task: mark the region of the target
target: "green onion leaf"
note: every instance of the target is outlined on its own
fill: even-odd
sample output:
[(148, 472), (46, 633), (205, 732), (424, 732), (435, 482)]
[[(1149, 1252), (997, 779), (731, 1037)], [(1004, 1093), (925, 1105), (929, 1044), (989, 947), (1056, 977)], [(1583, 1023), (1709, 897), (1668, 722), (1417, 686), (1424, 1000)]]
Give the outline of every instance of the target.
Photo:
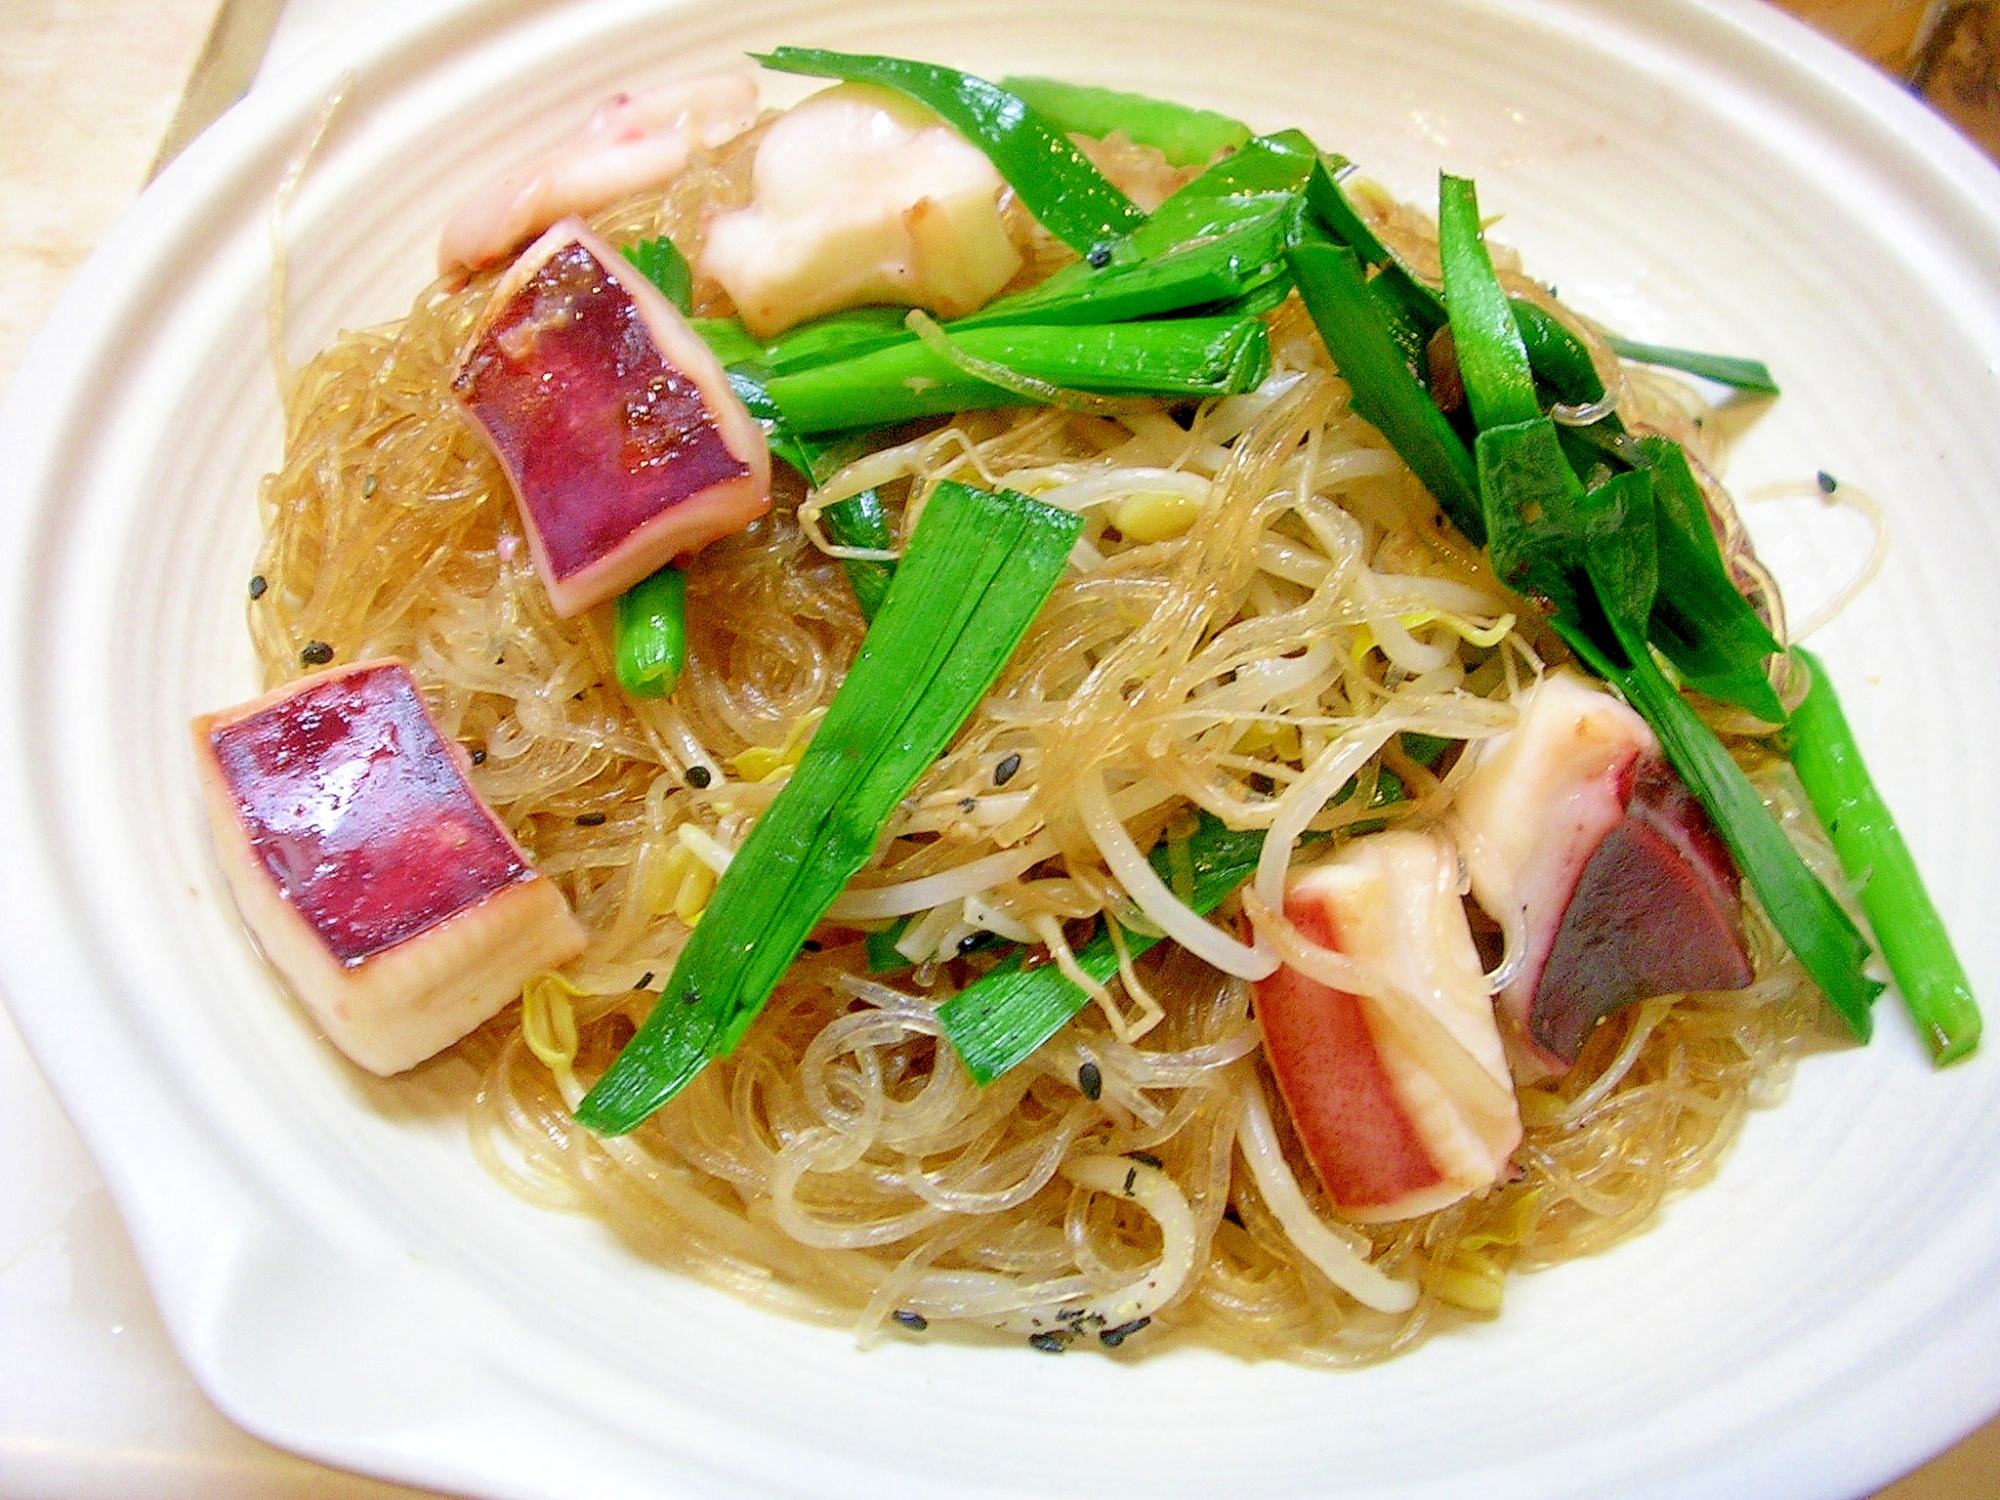
[(997, 85), (944, 66), (902, 59), (782, 46), (769, 54), (751, 54), (763, 66), (779, 71), (883, 85), (908, 95), (940, 115), (988, 158), (1042, 226), (1073, 249), (1084, 253), (1135, 228), (1146, 216), (1055, 127), (1018, 96)]
[(727, 371), (742, 368), (762, 369), (768, 366), (767, 352), (736, 319), (701, 318), (690, 320), (690, 326), (704, 341)]
[[(793, 432), (769, 394), (765, 378), (751, 368), (736, 365), (727, 371), (733, 391), (764, 429), (773, 454), (794, 468), (811, 485), (824, 481), (846, 457), (847, 450), (859, 442), (852, 433), (819, 440), (804, 438)], [(838, 545), (884, 550), (890, 546), (889, 528), (878, 495), (872, 489), (825, 508), (821, 513), (822, 526)], [(843, 559), (843, 564), (865, 619), (872, 620), (882, 601), (896, 564), (879, 560)]]
[(686, 662), (686, 575), (678, 568), (668, 565), (619, 596), (615, 603), (614, 659), (617, 678), (623, 690), (633, 697), (663, 697), (671, 694)]
[[(1099, 394), (1216, 395), (1253, 390), (1269, 370), (1268, 333), (1259, 319), (1191, 318), (1146, 322), (1054, 327), (998, 326), (947, 333), (951, 345), (973, 361), (993, 364), (1046, 387)], [(815, 433), (980, 408), (1034, 403), (1039, 397), (983, 380), (920, 342), (913, 342), (772, 379), (766, 388), (791, 428), (798, 433)]]
[(1650, 466), (1658, 523), (1657, 542), (1660, 585), (1647, 632), (1689, 686), (1774, 724), (1785, 721), (1785, 709), (1771, 685), (1766, 663), (1779, 644), (1729, 576), (1703, 495), (1681, 448), (1670, 440), (1650, 435), (1637, 444)]
[(1980, 1040), (1982, 1021), (1965, 972), (1893, 818), (1868, 773), (1822, 661), (1801, 647), (1793, 650), (1811, 671), (1812, 683), (1806, 699), (1791, 716), (1787, 733), (1795, 768), (1822, 825), (1827, 829), (1844, 871), (1858, 889), (1860, 901), (1907, 1008), (1935, 1061), (1941, 1066), (1970, 1054)]
[(899, 951), (897, 944), (910, 924), (911, 918), (902, 916), (885, 929), (865, 933), (864, 942), (868, 973), (878, 975), (903, 971), (913, 967), (912, 961)]
[[(995, 968), (938, 1007), (945, 1032), (977, 1082), (984, 1084), (1020, 1063), (1081, 1009), (1088, 999), (1086, 992), (1069, 981), (1052, 962), (1026, 968), (1027, 950), (1017, 950)], [(1176, 848), (1192, 869), (1192, 888), (1184, 898), (1195, 911), (1205, 916), (1253, 874), (1263, 846), (1263, 830), (1233, 831), (1205, 812), (1196, 831), (1183, 845), (1163, 840), (1148, 858), (1161, 879), (1173, 885)], [(1075, 954), (1080, 969), (1101, 983), (1117, 971), (1116, 951), (1108, 935), (1101, 932)], [(1126, 936), (1127, 951), (1135, 958), (1160, 940), (1133, 933)]]
[[(1523, 298), (1516, 297), (1509, 300), (1534, 376), (1549, 388), (1555, 400), (1571, 406), (1586, 406), (1603, 399), (1605, 387), (1586, 346), (1550, 312)], [(1615, 415), (1605, 420), (1617, 423)]]
[(1289, 249), (1287, 258), (1303, 302), (1333, 360), (1351, 389), (1353, 409), (1376, 427), (1421, 480), (1452, 521), (1476, 545), (1486, 540), (1475, 465), (1462, 440), (1426, 393), (1367, 284), (1353, 252), (1342, 246), (1308, 240)]
[(764, 360), (773, 374), (784, 374), (854, 357), (891, 344), (907, 341), (911, 337), (904, 324), (906, 309), (892, 306), (869, 306), (838, 311), (798, 325), (781, 334), (762, 350)]
[(624, 256), (662, 292), (683, 316), (690, 315), (692, 308), (692, 270), (670, 238), (660, 236), (640, 241), (624, 249)]
[(1603, 531), (1601, 509), (1594, 507), (1570, 464), (1554, 422), (1539, 416), (1529, 420), (1483, 429), (1474, 440), (1478, 480), (1490, 556), (1496, 573), (1509, 587), (1541, 603), (1559, 619), (1581, 620), (1585, 613), (1581, 601), (1588, 588), (1580, 574), (1593, 538)]
[(826, 909), (873, 853), (887, 820), (992, 684), (1060, 576), (1081, 528), (1081, 518), (1014, 493), (990, 494), (946, 481), (934, 490), (879, 615), (797, 768), (739, 848), (646, 1022), (580, 1104), (576, 1118), (601, 1133), (628, 1132), (676, 1094), (713, 1058), (732, 1051)]
[(1494, 273), (1481, 230), (1475, 187), (1470, 180), (1445, 174), (1440, 179), (1439, 235), (1445, 297), (1460, 371), (1476, 423), (1481, 430), (1531, 421), (1542, 415), (1525, 344), (1509, 302)]
[[(1395, 257), (1353, 206), (1340, 185), (1337, 173), (1345, 171), (1349, 165), (1344, 158), (1317, 157), (1304, 190), (1308, 204), (1338, 242), (1353, 250), (1364, 265), (1372, 268), (1396, 264)], [(1431, 298), (1437, 305), (1436, 323), (1443, 322), (1442, 302), (1432, 291)]]
[[(871, 550), (888, 550), (892, 540), (886, 514), (876, 491), (870, 489), (822, 508), (819, 518), (823, 531), (836, 545)], [(847, 558), (842, 560), (864, 619), (872, 622), (885, 599), (896, 565), (891, 561)]]
[(1630, 340), (1616, 336), (1607, 336), (1606, 342), (1622, 358), (1636, 362), (1675, 369), (1753, 394), (1777, 396), (1780, 392), (1769, 370), (1762, 362), (1752, 359), (1711, 354)]
[(1133, 142), (1158, 149), (1177, 168), (1205, 163), (1223, 151), (1242, 146), (1253, 135), (1248, 126), (1222, 114), (1148, 96), (1033, 76), (1011, 76), (1001, 79), (1000, 86), (1016, 95), (1062, 132), (1103, 137), (1120, 130)]

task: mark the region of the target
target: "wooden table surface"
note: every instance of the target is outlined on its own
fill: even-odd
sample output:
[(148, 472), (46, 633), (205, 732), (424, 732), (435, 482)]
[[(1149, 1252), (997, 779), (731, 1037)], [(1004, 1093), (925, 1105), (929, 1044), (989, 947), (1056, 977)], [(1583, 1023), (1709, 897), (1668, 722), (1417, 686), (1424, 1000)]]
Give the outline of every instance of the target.
[[(53, 1235), (68, 1248), (74, 1330), (35, 1325), (34, 1336), (63, 1344), (54, 1360), (39, 1357), (33, 1393), (0, 1352), (0, 1500), (43, 1500), (52, 1496), (139, 1500), (152, 1495), (253, 1500), (300, 1496), (379, 1500), (417, 1492), (337, 1474), (268, 1448), (233, 1429), (195, 1390), (167, 1343), (100, 1182), (0, 1010), (0, 1195), (16, 1201), (15, 1244), (0, 1238), (0, 1351), (22, 1340), (17, 1325), (35, 1315), (20, 1285)], [(226, 85), (232, 51), (260, 50), (276, 0), (0, 0), (0, 393), (64, 285), (149, 178), (189, 87)], [(1916, 76), (1930, 98), (1990, 152), (2000, 156), (2000, 3), (1942, 6), (1935, 0), (1789, 0), (1792, 8), (1903, 76)], [(1878, 1500), (1980, 1500), (2000, 1496), (2000, 1418), (1957, 1448), (1882, 1493)], [(43, 1203), (61, 1206), (47, 1230), (17, 1222)], [(329, 15), (342, 0), (288, 0)], [(1927, 48), (1916, 44), (1942, 10), (1944, 27)], [(84, 1344), (106, 1329), (123, 1341), (102, 1350)], [(86, 1286), (74, 1274), (85, 1263), (98, 1268)]]

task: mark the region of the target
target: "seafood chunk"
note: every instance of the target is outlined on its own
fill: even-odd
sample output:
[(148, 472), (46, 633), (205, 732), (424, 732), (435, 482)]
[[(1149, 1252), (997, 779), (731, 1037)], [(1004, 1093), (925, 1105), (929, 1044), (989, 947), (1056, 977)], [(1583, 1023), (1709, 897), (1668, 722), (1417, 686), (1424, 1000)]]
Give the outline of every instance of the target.
[(1006, 231), (1000, 208), (1004, 184), (987, 157), (931, 112), (892, 90), (865, 84), (842, 84), (814, 95), (778, 120), (756, 147), (751, 205), (712, 220), (699, 265), (728, 291), (744, 324), (759, 338), (830, 311), (877, 303), (920, 307), (948, 319), (981, 307), (1011, 279), (1023, 262)]
[(198, 771), (218, 855), (241, 914), (267, 956), (343, 1052), (361, 1066), (384, 1076), (406, 1069), (462, 1037), (517, 995), (526, 979), (581, 952), (586, 938), (555, 885), (539, 873), (466, 780), (460, 752), (440, 734), (403, 664), (377, 660), (320, 673), (193, 723)]
[(1303, 1146), (1334, 1204), (1346, 1216), (1366, 1223), (1429, 1213), (1500, 1179), (1520, 1138), (1520, 1121), (1493, 1008), (1459, 894), (1457, 858), (1448, 845), (1431, 835), (1394, 831), (1355, 839), (1335, 858), (1296, 877), (1286, 894), (1284, 914), (1314, 945), (1346, 957), (1374, 985), (1394, 992), (1390, 1004), (1378, 1004), (1285, 964), (1255, 985), (1255, 1003), (1269, 1062)]
[(614, 597), (668, 563), (744, 526), (769, 509), (770, 461), (764, 433), (733, 392), (714, 354), (655, 286), (576, 218), (550, 228), (503, 277), (453, 380), (454, 391), (497, 454), (516, 492), (534, 558), (558, 615), (571, 617)]
[(491, 183), (457, 210), (443, 232), (439, 253), (440, 271), (475, 270), (501, 260), (558, 221), (573, 214), (587, 216), (639, 191), (664, 186), (683, 171), (696, 148), (716, 148), (750, 128), (757, 116), (757, 88), (749, 73), (737, 72), (675, 81), (633, 94), (618, 93), (599, 105), (579, 132), (537, 160)]
[(1653, 995), (1744, 987), (1752, 976), (1742, 940), (1739, 877), (1704, 810), (1664, 762), (1652, 731), (1632, 710), (1571, 672), (1554, 673), (1523, 694), (1518, 725), (1482, 746), (1452, 814), (1475, 900), (1521, 942), (1521, 964), (1500, 995), (1517, 1076), (1529, 1081), (1567, 1071), (1596, 1021), (1625, 1004)]

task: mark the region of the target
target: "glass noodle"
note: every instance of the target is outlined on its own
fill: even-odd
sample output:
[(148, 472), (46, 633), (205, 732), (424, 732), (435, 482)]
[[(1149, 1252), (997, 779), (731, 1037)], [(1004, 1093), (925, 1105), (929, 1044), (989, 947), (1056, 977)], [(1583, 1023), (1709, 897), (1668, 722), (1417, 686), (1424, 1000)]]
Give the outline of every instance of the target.
[[(1347, 397), (1296, 301), (1272, 314), (1274, 371), (1257, 392), (1200, 405), (976, 412), (902, 433), (811, 496), (782, 465), (770, 518), (704, 551), (688, 570), (689, 667), (672, 698), (633, 701), (617, 689), (604, 622), (555, 619), (533, 570), (504, 475), (449, 399), (450, 370), (492, 283), (431, 287), (401, 323), (343, 336), (298, 375), (282, 467), (263, 489), (265, 592), (250, 620), (270, 684), (298, 675), (306, 647), (409, 660), (444, 730), (472, 752), (474, 781), (591, 931), (589, 950), (456, 1049), (485, 1074), (471, 1133), (489, 1169), (533, 1202), (594, 1215), (647, 1258), (790, 1315), (883, 1330), (1017, 1337), (1047, 1330), (1057, 1307), (1137, 1305), (1151, 1332), (1101, 1340), (1131, 1352), (1182, 1338), (1243, 1354), (1345, 1364), (1392, 1355), (1449, 1321), (1496, 1311), (1505, 1274), (1599, 1249), (1645, 1226), (1665, 1197), (1708, 1176), (1746, 1108), (1774, 1093), (1814, 1030), (1818, 1002), (1752, 913), (1758, 982), (1746, 992), (1646, 1002), (1607, 1021), (1560, 1085), (1524, 1090), (1519, 1179), (1425, 1218), (1359, 1228), (1332, 1220), (1263, 1071), (1247, 982), (1297, 940), (1277, 912), (1291, 835), (1435, 822), (1455, 787), (1453, 750), (1427, 768), (1402, 735), (1472, 743), (1508, 728), (1511, 697), (1561, 650), (1500, 586)], [(864, 629), (841, 564), (812, 544), (813, 515), (828, 502), (873, 486), (908, 531), (931, 486), (943, 478), (1023, 490), (1089, 518), (1071, 568), (994, 690), (904, 805), (877, 854), (741, 1044), (632, 1136), (600, 1139), (569, 1113), (646, 1013), (717, 876), (812, 731)], [(1067, 973), (1087, 924), (1106, 918), (1115, 934), (1174, 936), (1135, 963), (1024, 1065), (980, 1088), (942, 1038), (936, 1008), (969, 974), (960, 947), (984, 932), (1046, 945)], [(1247, 898), (1203, 922), (1148, 871), (1143, 852), (1188, 830), (1195, 809), (1278, 834)], [(703, 213), (744, 200), (751, 133), (653, 199), (620, 206), (596, 221), (616, 241), (668, 232), (692, 260)], [(1715, 466), (1698, 421), (1665, 387), (1629, 379), (1596, 347), (1627, 423), (1679, 437)], [(1420, 266), (1436, 258), (1421, 219), (1366, 197), (1375, 225)], [(1155, 156), (1115, 142), (1094, 154), (1117, 177), (1149, 176), (1156, 198), (1178, 180)], [(860, 930), (902, 919), (903, 974), (870, 976)], [(1030, 281), (1069, 255), (1015, 216)], [(728, 311), (714, 287), (698, 286), (704, 315)]]

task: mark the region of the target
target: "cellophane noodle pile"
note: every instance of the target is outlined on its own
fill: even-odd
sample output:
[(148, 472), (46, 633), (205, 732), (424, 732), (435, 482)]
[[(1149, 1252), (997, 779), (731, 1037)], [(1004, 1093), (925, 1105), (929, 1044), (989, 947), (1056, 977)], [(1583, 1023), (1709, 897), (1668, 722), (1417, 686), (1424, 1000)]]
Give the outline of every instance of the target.
[[(672, 699), (634, 701), (617, 688), (602, 620), (554, 618), (536, 577), (502, 471), (449, 400), (448, 376), (492, 281), (430, 288), (403, 322), (342, 337), (297, 376), (283, 468), (263, 489), (265, 593), (250, 614), (270, 683), (298, 675), (306, 646), (410, 661), (443, 728), (474, 755), (474, 781), (591, 931), (589, 950), (456, 1049), (484, 1073), (471, 1132), (486, 1165), (535, 1203), (595, 1215), (650, 1259), (784, 1313), (858, 1328), (977, 1335), (1045, 1328), (1054, 1309), (1140, 1286), (1154, 1327), (1126, 1352), (1186, 1338), (1236, 1353), (1343, 1365), (1390, 1356), (1454, 1320), (1496, 1312), (1506, 1274), (1602, 1249), (1644, 1227), (1666, 1197), (1708, 1177), (1748, 1107), (1772, 1097), (1816, 1029), (1818, 998), (1753, 912), (1757, 982), (1744, 992), (1650, 1000), (1607, 1020), (1560, 1084), (1524, 1090), (1519, 1179), (1424, 1218), (1362, 1228), (1331, 1221), (1260, 1061), (1248, 983), (1162, 942), (1020, 1068), (980, 1088), (942, 1037), (934, 1009), (974, 972), (958, 949), (980, 930), (1048, 945), (1059, 963), (1097, 920), (1126, 935), (1160, 931), (1106, 872), (1210, 810), (1234, 826), (1327, 831), (1434, 823), (1452, 795), (1454, 754), (1418, 765), (1401, 733), (1477, 742), (1511, 723), (1510, 697), (1561, 650), (1497, 583), (1347, 396), (1296, 301), (1273, 314), (1274, 373), (1256, 393), (1174, 408), (1147, 402), (966, 413), (856, 461), (813, 500), (782, 465), (771, 516), (703, 553), (689, 571), (689, 668)], [(1077, 557), (1000, 682), (894, 820), (882, 848), (741, 1045), (629, 1138), (596, 1138), (568, 1113), (643, 1018), (725, 863), (810, 736), (864, 630), (840, 563), (812, 544), (816, 506), (873, 485), (909, 524), (940, 478), (1021, 489), (1090, 517)], [(666, 232), (692, 257), (703, 213), (746, 198), (747, 141), (695, 166), (666, 196), (603, 214), (595, 226), (618, 241)], [(1287, 1229), (1308, 1205), (1334, 1240), (1422, 1287), (1413, 1311), (1386, 1315), (1343, 1292)], [(1716, 458), (1697, 413), (1671, 388), (1641, 385), (1604, 357), (1624, 417)], [(859, 934), (902, 915), (912, 972), (871, 979)], [(1418, 267), (1435, 258), (1423, 220), (1364, 194), (1378, 225)], [(1032, 279), (1062, 254), (1020, 218)], [(1790, 794), (1745, 739), (1739, 750), (1774, 800)], [(1225, 948), (1242, 920), (1233, 901), (1211, 929)], [(1131, 1198), (1104, 1190), (1138, 1169), (1145, 1181)], [(1127, 170), (1160, 166), (1124, 147)]]

